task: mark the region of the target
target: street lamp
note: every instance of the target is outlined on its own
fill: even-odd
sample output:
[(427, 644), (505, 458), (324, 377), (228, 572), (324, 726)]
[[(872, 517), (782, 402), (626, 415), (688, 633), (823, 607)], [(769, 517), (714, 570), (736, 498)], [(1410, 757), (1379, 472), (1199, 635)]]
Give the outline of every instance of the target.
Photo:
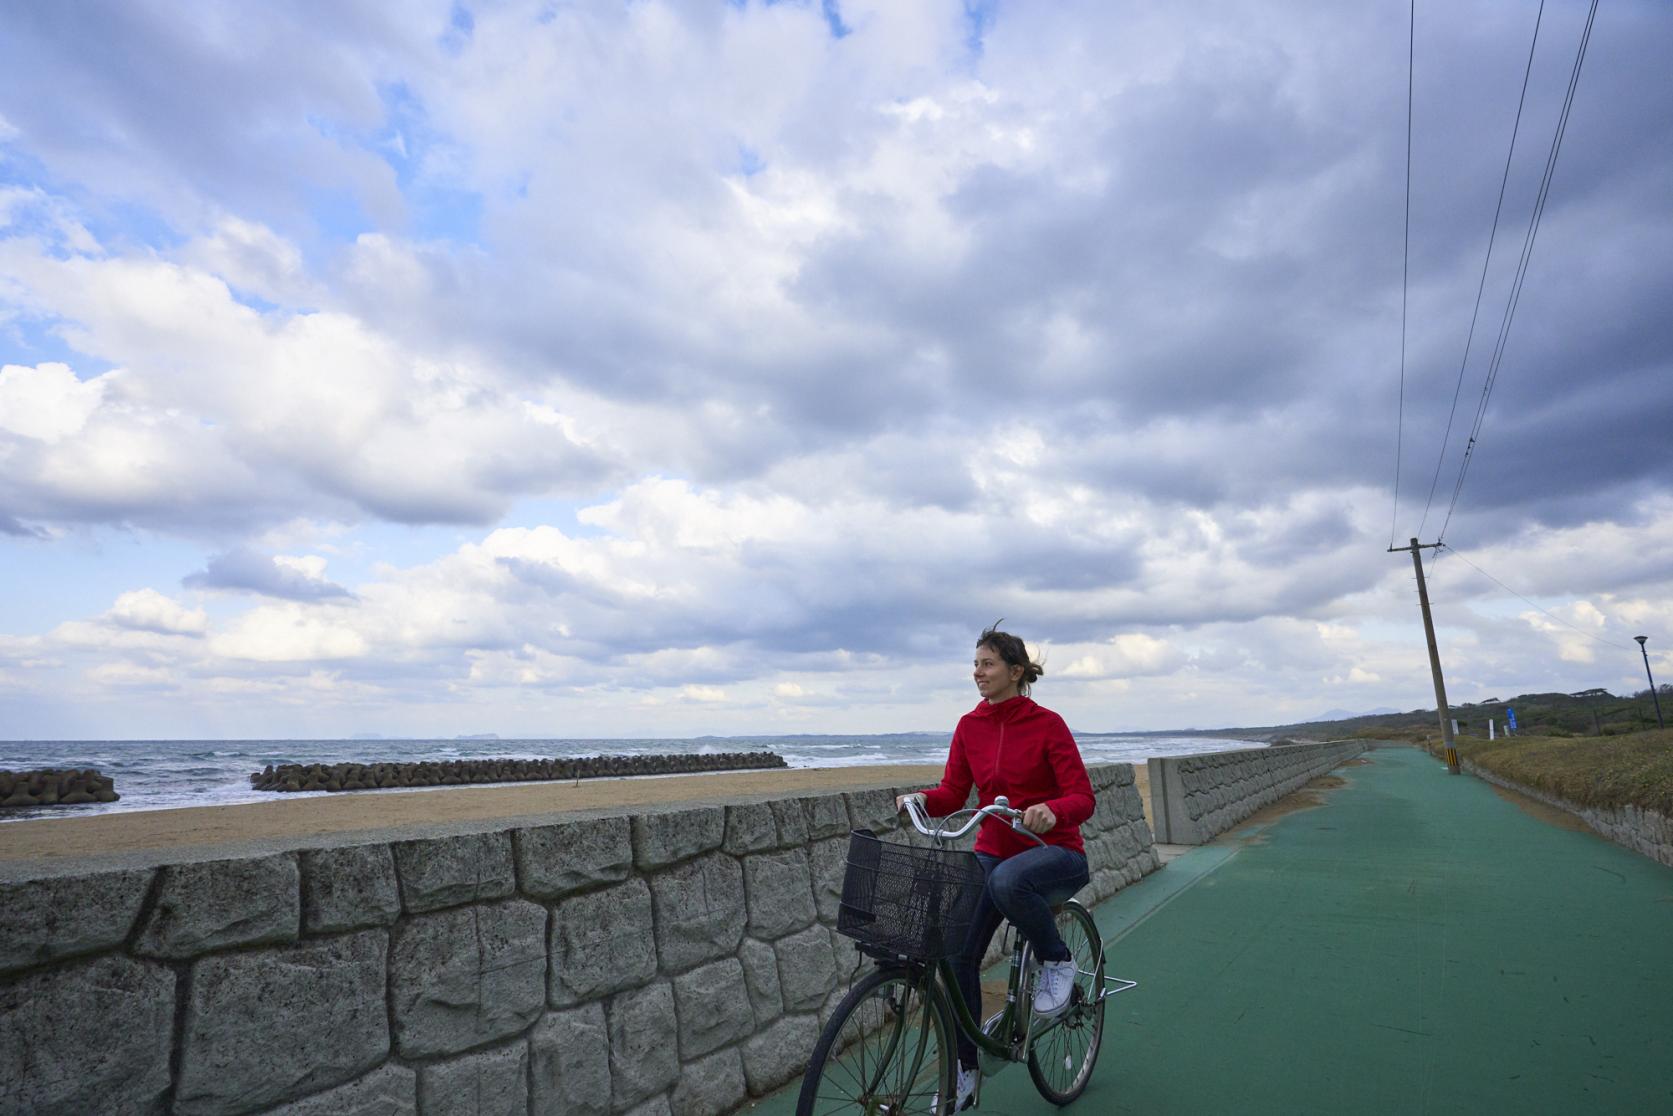
[(1665, 724), (1663, 720), (1655, 684), (1651, 673), (1645, 646), (1648, 636), (1640, 635), (1633, 638), (1639, 643), (1644, 659), (1647, 677), (1649, 681), (1651, 694), (1654, 701), (1658, 720), (1658, 727), (1665, 729)]

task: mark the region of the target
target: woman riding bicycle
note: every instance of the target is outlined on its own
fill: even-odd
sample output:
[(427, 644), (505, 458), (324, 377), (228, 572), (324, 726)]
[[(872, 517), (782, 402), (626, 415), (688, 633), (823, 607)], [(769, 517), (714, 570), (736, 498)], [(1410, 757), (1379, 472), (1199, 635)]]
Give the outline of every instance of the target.
[[(952, 961), (960, 990), (974, 1018), (981, 1019), (980, 963), (1002, 918), (1007, 919), (1027, 939), (1042, 962), (1033, 1006), (1036, 1016), (1051, 1017), (1069, 1004), (1076, 967), (1055, 925), (1051, 908), (1087, 885), (1089, 873), (1079, 826), (1095, 811), (1094, 793), (1075, 742), (1061, 716), (1034, 703), (1027, 694), (1044, 669), (1029, 658), (1023, 640), (996, 627), (984, 631), (975, 645), (974, 679), (983, 700), (960, 720), (952, 738), (943, 778), (937, 786), (916, 794), (930, 816), (943, 816), (962, 809), (973, 784), (984, 807), (1003, 794), (1024, 814), (1020, 823), (1047, 843), (1035, 846), (995, 817), (984, 821), (974, 849), (988, 880), (962, 953)], [(978, 1078), (976, 1045), (961, 1032), (958, 1041), (957, 1111), (970, 1105)], [(899, 809), (913, 794), (897, 799)]]

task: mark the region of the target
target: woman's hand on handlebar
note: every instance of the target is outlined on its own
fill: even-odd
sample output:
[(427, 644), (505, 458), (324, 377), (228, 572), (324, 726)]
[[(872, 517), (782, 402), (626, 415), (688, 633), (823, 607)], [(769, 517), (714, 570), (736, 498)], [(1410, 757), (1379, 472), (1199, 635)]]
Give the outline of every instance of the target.
[(1057, 823), (1057, 817), (1047, 805), (1040, 803), (1028, 807), (1024, 810), (1021, 820), (1021, 825), (1032, 833), (1043, 834), (1054, 828)]
[(897, 813), (903, 812), (906, 808), (906, 804), (909, 799), (917, 799), (921, 810), (924, 806), (926, 801), (926, 796), (921, 792), (914, 792), (896, 796), (896, 803)]

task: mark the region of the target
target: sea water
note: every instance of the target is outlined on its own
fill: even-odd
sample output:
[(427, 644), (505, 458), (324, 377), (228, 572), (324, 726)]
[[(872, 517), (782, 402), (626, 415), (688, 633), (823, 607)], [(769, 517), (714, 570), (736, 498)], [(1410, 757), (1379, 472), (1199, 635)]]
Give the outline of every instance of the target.
[[(946, 733), (901, 733), (897, 734), (709, 737), (686, 739), (412, 739), (177, 741), (0, 741), (0, 770), (95, 768), (114, 779), (120, 798), (116, 803), (0, 810), (0, 821), (81, 816), (98, 813), (254, 802), (331, 792), (299, 792), (283, 796), (250, 788), (249, 775), (272, 763), (411, 762), (495, 758), (532, 759), (605, 755), (702, 754), (753, 751), (775, 751), (793, 769), (899, 764), (940, 764), (946, 759), (949, 737)], [(1079, 748), (1086, 763), (1141, 762), (1151, 756), (1194, 754), (1263, 745), (1255, 742), (1206, 737), (1077, 734)]]

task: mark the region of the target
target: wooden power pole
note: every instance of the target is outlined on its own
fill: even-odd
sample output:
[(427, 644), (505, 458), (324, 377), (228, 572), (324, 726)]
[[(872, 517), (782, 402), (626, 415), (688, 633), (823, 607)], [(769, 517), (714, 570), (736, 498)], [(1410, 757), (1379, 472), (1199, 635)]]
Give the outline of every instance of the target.
[(1460, 769), (1446, 695), (1420, 553), (1420, 549), (1438, 549), (1441, 544), (1420, 544), (1418, 538), (1412, 537), (1408, 547), (1402, 548), (1389, 547), (1389, 553), (1410, 550), (1413, 560), (1437, 704), (1437, 711), (1445, 749), (1445, 758), (1449, 774), (1459, 774)]

